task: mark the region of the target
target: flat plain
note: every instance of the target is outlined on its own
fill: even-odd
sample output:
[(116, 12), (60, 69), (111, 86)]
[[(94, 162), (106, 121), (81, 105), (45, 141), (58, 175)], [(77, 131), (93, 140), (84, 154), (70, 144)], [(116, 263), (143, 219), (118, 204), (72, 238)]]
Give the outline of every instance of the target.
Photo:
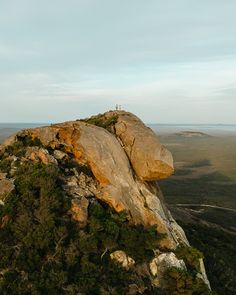
[(236, 134), (223, 133), (222, 132), (209, 136), (207, 135), (197, 136), (183, 136), (183, 134), (163, 134), (159, 135), (162, 143), (166, 145), (173, 155), (175, 164), (175, 171), (174, 175), (167, 179), (159, 182), (161, 188), (169, 208), (174, 218), (183, 228), (192, 246), (197, 248), (204, 253), (204, 261), (208, 277), (210, 281), (214, 294), (225, 295), (234, 295), (236, 288), (236, 207)]
[(206, 135), (200, 136), (185, 137), (180, 134), (162, 134), (160, 137), (161, 142), (172, 152), (174, 158), (175, 168), (175, 172), (173, 176), (159, 183), (162, 188), (166, 199), (169, 204), (185, 203), (190, 204), (206, 204), (232, 208), (236, 209), (236, 135), (224, 135), (210, 136)]

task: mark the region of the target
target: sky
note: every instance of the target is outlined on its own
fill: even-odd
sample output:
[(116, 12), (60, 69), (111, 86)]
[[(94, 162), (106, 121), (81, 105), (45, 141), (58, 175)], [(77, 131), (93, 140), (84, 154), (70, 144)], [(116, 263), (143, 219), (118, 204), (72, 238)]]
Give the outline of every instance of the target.
[(57, 122), (82, 118), (113, 109), (117, 103), (124, 109), (134, 113), (147, 123), (209, 123), (236, 124), (236, 0), (78, 0), (0, 0), (0, 122)]

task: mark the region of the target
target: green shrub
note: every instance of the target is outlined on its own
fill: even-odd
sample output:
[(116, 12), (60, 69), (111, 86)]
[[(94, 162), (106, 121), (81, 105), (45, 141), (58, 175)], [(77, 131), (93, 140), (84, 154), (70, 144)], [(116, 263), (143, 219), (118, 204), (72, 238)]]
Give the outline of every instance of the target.
[(6, 151), (9, 155), (13, 155), (17, 157), (21, 157), (25, 155), (26, 149), (23, 143), (24, 142), (18, 141), (15, 142), (11, 145), (8, 146), (6, 150)]
[(10, 145), (6, 148), (6, 152), (11, 155), (15, 155), (17, 157), (21, 157), (25, 155), (26, 149), (29, 146), (37, 146), (41, 147), (43, 146), (40, 140), (41, 139), (35, 138), (34, 140), (31, 136), (27, 135), (28, 136), (18, 136), (16, 141), (11, 145)]
[(93, 174), (89, 166), (86, 166), (88, 165), (78, 163), (75, 159), (72, 158), (72, 156), (68, 159), (64, 159), (59, 163), (62, 165), (59, 165), (65, 169), (71, 169), (75, 168), (79, 174), (80, 173), (83, 172), (84, 174), (88, 176), (93, 177)]
[(203, 253), (200, 252), (200, 251), (195, 248), (191, 247), (178, 247), (175, 253), (178, 259), (183, 259), (188, 269), (189, 268), (191, 270), (200, 271), (200, 268), (199, 259), (203, 259), (204, 258)]
[(4, 172), (5, 173), (9, 173), (11, 168), (11, 161), (7, 159), (1, 159), (0, 162), (0, 171)]
[(235, 295), (236, 285), (236, 279), (235, 281), (236, 273), (236, 238), (235, 234), (225, 230), (220, 227), (210, 226), (202, 222), (194, 223), (185, 223), (179, 220), (178, 221), (184, 229), (191, 244), (199, 248), (203, 252), (205, 257), (204, 262), (206, 269), (207, 275), (210, 281), (212, 289), (218, 294), (231, 295)]
[(115, 115), (107, 119), (101, 114), (99, 114), (99, 115), (91, 117), (91, 118), (83, 120), (86, 122), (86, 123), (94, 125), (107, 129), (112, 125), (116, 124), (118, 116)]
[(197, 276), (193, 276), (192, 274), (185, 270), (180, 269), (175, 267), (171, 267), (166, 270), (166, 271), (164, 275), (166, 282), (167, 287), (166, 288), (166, 294), (173, 295), (208, 295), (212, 294), (208, 288), (205, 284), (202, 279), (198, 278)]
[(24, 146), (34, 146), (43, 147), (43, 145), (40, 139), (38, 138), (32, 138), (32, 136), (30, 135), (25, 135), (27, 136), (19, 137), (18, 136), (18, 140), (22, 142)]

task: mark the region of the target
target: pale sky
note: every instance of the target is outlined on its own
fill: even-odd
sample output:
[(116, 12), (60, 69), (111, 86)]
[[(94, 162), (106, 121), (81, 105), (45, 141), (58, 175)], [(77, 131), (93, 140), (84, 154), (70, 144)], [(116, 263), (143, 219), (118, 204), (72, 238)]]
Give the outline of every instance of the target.
[(85, 117), (114, 108), (116, 103), (121, 104), (123, 108), (140, 116), (147, 123), (221, 123), (236, 124), (236, 0), (39, 0), (0, 0), (0, 122), (50, 122), (70, 120)]

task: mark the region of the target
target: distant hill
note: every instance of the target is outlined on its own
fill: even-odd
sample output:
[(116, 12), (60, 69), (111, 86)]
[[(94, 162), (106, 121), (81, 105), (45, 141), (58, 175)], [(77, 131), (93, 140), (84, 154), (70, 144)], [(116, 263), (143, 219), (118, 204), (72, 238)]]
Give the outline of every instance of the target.
[(175, 133), (175, 135), (183, 137), (209, 137), (211, 136), (207, 134), (202, 132), (196, 131), (180, 131), (182, 132)]

